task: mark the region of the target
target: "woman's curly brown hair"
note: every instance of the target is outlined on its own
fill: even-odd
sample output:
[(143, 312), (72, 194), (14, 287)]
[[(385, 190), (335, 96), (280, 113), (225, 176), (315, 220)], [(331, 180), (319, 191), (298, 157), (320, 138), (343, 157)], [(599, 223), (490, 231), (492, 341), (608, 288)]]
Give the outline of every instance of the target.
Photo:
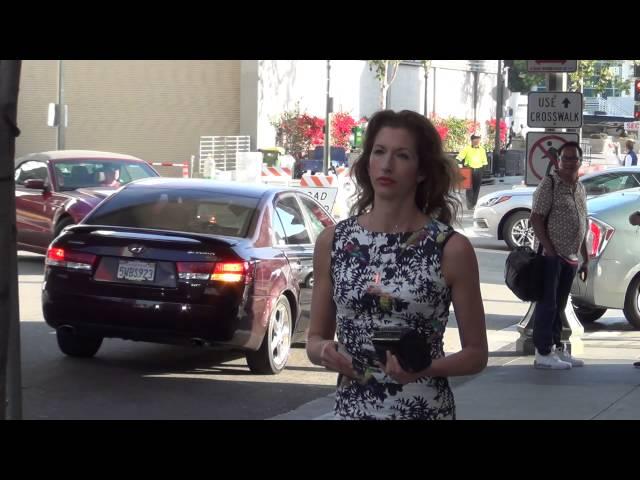
[(414, 201), (420, 211), (447, 224), (451, 224), (457, 217), (461, 204), (459, 200), (452, 192), (461, 179), (455, 161), (444, 153), (440, 136), (431, 122), (423, 116), (415, 112), (406, 110), (395, 112), (391, 110), (383, 110), (374, 114), (368, 124), (364, 138), (364, 147), (361, 155), (356, 161), (351, 172), (356, 184), (355, 202), (351, 209), (351, 215), (361, 215), (374, 206), (374, 192), (369, 173), (369, 161), (375, 140), (380, 130), (385, 127), (402, 128), (410, 132), (415, 139), (419, 166), (419, 174), (425, 176), (425, 180), (418, 184)]

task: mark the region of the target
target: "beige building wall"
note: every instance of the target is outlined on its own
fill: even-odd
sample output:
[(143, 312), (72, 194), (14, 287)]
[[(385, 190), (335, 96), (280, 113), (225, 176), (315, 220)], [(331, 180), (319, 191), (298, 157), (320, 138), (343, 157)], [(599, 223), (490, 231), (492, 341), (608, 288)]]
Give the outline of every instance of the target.
[[(188, 162), (191, 155), (198, 155), (200, 135), (240, 135), (240, 62), (231, 60), (212, 61), (122, 60), (64, 60), (64, 94), (69, 114), (65, 138), (65, 149), (85, 149), (109, 151), (130, 154), (152, 162)], [(57, 100), (57, 61), (24, 61), (21, 85), (19, 113), (23, 134), (18, 143), (18, 153), (22, 154), (55, 148), (56, 129), (46, 126), (47, 105)], [(179, 174), (179, 169), (161, 169), (164, 173)]]
[(36, 61), (26, 60), (22, 62), (21, 71), (17, 121), (21, 133), (16, 140), (16, 157), (20, 157), (26, 154), (55, 149), (56, 144), (57, 130), (47, 126), (48, 103), (56, 103), (58, 89), (57, 84), (57, 61), (53, 60)]

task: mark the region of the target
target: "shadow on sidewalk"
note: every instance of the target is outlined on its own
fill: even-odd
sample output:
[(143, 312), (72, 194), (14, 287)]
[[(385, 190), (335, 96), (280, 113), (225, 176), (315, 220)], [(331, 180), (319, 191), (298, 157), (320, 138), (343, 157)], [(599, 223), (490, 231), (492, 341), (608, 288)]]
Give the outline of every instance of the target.
[(515, 358), (525, 356), (525, 355), (512, 351), (489, 351), (489, 357), (511, 357)]

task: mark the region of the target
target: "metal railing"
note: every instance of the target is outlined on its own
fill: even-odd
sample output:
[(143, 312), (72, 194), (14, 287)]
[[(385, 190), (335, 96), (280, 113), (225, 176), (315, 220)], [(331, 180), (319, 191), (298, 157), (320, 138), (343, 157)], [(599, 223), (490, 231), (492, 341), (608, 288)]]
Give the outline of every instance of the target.
[(583, 153), (583, 162), (586, 162), (587, 164), (591, 164), (592, 158), (592, 147), (590, 143), (586, 142), (581, 142), (580, 145), (582, 149)]
[(250, 136), (200, 136), (200, 148), (197, 169), (199, 176), (211, 176), (212, 170), (225, 171), (236, 171), (236, 157), (238, 152), (250, 152)]
[(605, 99), (600, 97), (584, 97), (584, 110), (588, 113), (593, 115), (596, 112), (605, 112), (609, 115), (614, 116), (629, 117), (633, 117), (633, 100), (628, 97), (613, 97)]

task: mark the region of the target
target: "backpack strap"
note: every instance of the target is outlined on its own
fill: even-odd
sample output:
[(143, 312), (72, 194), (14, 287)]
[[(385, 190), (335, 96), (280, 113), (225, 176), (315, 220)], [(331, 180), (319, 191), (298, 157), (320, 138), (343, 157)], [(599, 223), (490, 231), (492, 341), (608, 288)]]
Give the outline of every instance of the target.
[[(545, 218), (545, 222), (544, 223), (545, 227), (545, 231), (548, 231), (548, 224), (550, 215), (553, 209), (554, 201), (554, 196), (555, 182), (553, 176), (550, 174), (546, 175), (550, 178), (551, 184), (551, 205), (550, 209)], [(538, 246), (538, 252), (537, 250), (538, 255), (542, 254), (543, 247), (541, 241)]]

